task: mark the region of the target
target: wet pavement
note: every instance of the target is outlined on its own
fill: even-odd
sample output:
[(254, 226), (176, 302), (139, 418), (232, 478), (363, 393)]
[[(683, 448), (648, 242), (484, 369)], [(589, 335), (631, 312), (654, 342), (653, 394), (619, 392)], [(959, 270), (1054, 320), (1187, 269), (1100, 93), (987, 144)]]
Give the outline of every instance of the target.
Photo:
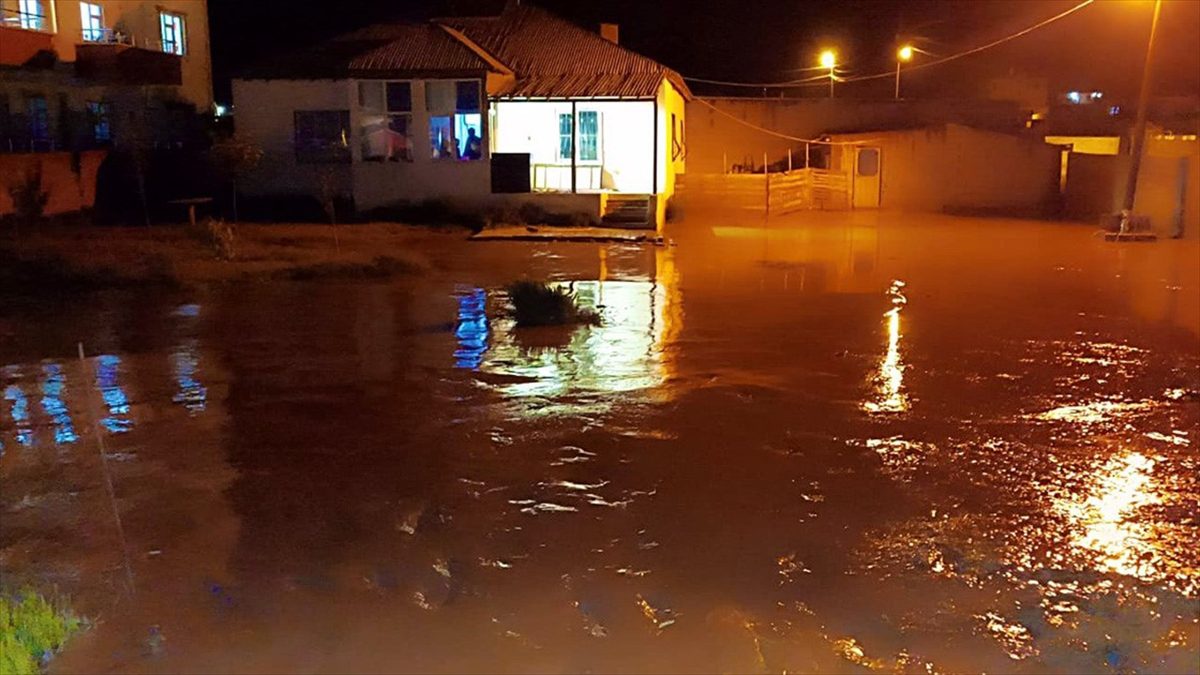
[[(56, 672), (377, 672), (381, 671), (592, 672), (1198, 672), (1200, 659), (1200, 251), (1195, 242), (1105, 244), (1085, 226), (857, 213), (758, 221), (684, 221), (666, 232), (676, 245), (430, 241), (435, 271), (415, 281), (218, 285), (199, 291), (101, 293), (53, 302), (0, 300), (0, 567), (7, 583), (59, 589), (97, 623), (50, 666)], [(505, 316), (504, 284), (523, 276), (561, 281), (605, 319), (597, 328), (517, 330)]]

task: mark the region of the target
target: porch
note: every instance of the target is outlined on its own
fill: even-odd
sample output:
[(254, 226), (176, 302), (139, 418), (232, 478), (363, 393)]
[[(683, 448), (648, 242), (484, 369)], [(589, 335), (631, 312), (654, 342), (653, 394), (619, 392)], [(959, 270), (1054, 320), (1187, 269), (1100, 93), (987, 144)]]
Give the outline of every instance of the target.
[(534, 192), (569, 193), (619, 193), (649, 195), (656, 194), (656, 104), (649, 100), (584, 100), (553, 101), (493, 101), (490, 111), (492, 152), (529, 155), (530, 187)]

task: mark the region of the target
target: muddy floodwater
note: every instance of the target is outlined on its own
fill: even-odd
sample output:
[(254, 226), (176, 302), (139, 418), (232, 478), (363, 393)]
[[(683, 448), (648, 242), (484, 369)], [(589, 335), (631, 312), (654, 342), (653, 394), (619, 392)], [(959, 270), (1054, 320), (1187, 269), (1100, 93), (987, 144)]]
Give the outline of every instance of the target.
[[(121, 291), (54, 299), (0, 300), (0, 566), (6, 583), (58, 590), (95, 623), (49, 665), (53, 672), (283, 672), (475, 671), (498, 672), (1197, 672), (1200, 668), (1200, 251), (1196, 241), (1107, 244), (1080, 225), (865, 214), (772, 220), (690, 220), (670, 226), (671, 246), (478, 242), (431, 234), (432, 273), (384, 282), (273, 282), (177, 291)], [(506, 316), (505, 284), (523, 276), (561, 281), (604, 317), (600, 326), (519, 331)]]

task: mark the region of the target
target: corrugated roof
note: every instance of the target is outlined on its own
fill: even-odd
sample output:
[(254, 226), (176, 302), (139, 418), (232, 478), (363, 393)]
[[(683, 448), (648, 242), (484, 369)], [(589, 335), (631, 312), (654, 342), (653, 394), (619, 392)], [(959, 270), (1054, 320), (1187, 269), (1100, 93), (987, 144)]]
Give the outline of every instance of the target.
[(516, 82), (512, 89), (499, 95), (507, 97), (552, 98), (581, 97), (620, 97), (651, 98), (655, 96), (662, 80), (667, 79), (687, 98), (691, 95), (681, 76), (660, 63), (612, 43), (599, 35), (529, 5), (520, 5), (506, 9), (499, 17), (447, 19), (439, 21), (456, 29), (515, 72)]
[(487, 61), (441, 27), (428, 24), (378, 24), (338, 37), (315, 46), (266, 59), (243, 71), (238, 77), (254, 79), (322, 79), (374, 73), (459, 73), (492, 70)]

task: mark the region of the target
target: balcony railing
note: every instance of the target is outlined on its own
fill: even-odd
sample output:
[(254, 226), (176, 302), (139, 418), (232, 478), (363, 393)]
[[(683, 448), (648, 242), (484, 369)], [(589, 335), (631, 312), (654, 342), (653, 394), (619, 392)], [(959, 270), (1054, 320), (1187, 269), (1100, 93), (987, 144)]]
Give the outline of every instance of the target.
[(45, 14), (18, 9), (0, 8), (0, 27), (17, 28), (26, 30), (45, 31), (50, 28)]
[(82, 31), (82, 39), (85, 43), (102, 44), (118, 44), (132, 46), (136, 45), (133, 36), (111, 28), (84, 28)]

